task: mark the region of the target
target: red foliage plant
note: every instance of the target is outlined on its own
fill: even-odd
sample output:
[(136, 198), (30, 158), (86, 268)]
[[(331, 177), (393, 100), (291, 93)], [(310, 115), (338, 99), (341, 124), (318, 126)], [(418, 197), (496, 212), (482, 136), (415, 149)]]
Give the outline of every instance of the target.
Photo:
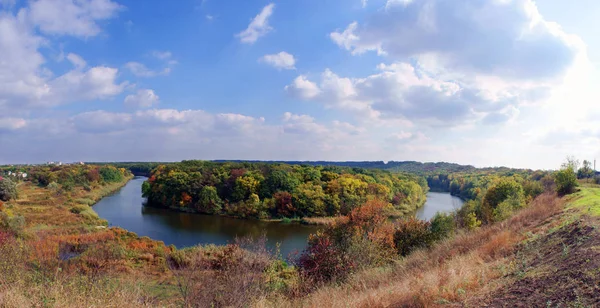
[(308, 248), (302, 253), (298, 261), (298, 265), (301, 273), (305, 277), (319, 283), (329, 282), (336, 280), (343, 280), (351, 273), (354, 268), (354, 264), (346, 254), (334, 245), (333, 241), (327, 236), (325, 236), (321, 233), (310, 235)]
[(292, 195), (288, 192), (278, 192), (272, 197), (274, 197), (277, 214), (282, 216), (287, 217), (293, 216), (296, 212), (296, 208), (293, 206), (292, 201)]

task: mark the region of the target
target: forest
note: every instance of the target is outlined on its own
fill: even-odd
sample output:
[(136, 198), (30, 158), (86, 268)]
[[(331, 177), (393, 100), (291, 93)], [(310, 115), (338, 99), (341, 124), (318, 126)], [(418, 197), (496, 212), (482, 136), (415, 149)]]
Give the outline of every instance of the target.
[(222, 214), (239, 217), (248, 217), (264, 219), (271, 218), (315, 217), (345, 215), (369, 200), (377, 199), (390, 203), (389, 210), (404, 214), (414, 211), (424, 203), (428, 189), (424, 178), (404, 173), (391, 173), (384, 170), (328, 166), (294, 165), (278, 163), (234, 162), (185, 161), (175, 164), (161, 165), (153, 170), (149, 179), (143, 186), (143, 194), (148, 200), (148, 205), (209, 214)]

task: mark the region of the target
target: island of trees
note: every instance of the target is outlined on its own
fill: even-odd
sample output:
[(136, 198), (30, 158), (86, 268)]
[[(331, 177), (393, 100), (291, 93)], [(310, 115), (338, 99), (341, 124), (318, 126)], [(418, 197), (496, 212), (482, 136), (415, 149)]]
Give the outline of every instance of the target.
[(148, 199), (148, 205), (207, 214), (222, 214), (236, 217), (265, 219), (272, 218), (316, 217), (346, 215), (369, 200), (377, 199), (388, 202), (388, 211), (403, 214), (413, 212), (424, 203), (428, 189), (424, 178), (408, 174), (394, 174), (384, 170), (328, 166), (294, 165), (278, 163), (235, 162), (184, 161), (180, 163), (159, 166), (153, 170), (149, 178), (143, 185), (143, 195)]

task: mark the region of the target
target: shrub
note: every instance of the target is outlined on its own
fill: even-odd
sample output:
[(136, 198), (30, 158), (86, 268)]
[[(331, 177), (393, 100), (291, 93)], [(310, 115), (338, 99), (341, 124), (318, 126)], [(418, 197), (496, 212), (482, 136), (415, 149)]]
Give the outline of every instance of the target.
[(320, 232), (310, 236), (307, 249), (301, 255), (297, 262), (301, 274), (305, 277), (313, 281), (320, 283), (343, 280), (351, 273), (354, 268), (354, 262), (340, 249), (339, 249), (329, 237)]
[(58, 192), (60, 188), (58, 184), (59, 183), (53, 182), (51, 182), (45, 187), (55, 193), (57, 193)]
[(506, 219), (510, 217), (515, 210), (521, 208), (523, 205), (522, 200), (516, 196), (512, 196), (502, 202), (495, 208), (493, 213), (494, 217), (494, 221), (501, 221)]
[(3, 178), (5, 179), (0, 180), (0, 201), (9, 201), (18, 197), (16, 183), (11, 180), (7, 178)]
[(87, 198), (79, 198), (81, 199), (77, 199), (76, 202), (83, 205), (91, 206), (95, 204), (95, 201), (91, 199)]
[(72, 213), (79, 214), (89, 209), (90, 209), (90, 207), (84, 204), (75, 204), (70, 210)]
[(418, 248), (428, 247), (433, 242), (433, 238), (429, 222), (420, 220), (413, 218), (405, 220), (401, 220), (398, 225), (394, 234), (394, 243), (398, 253), (402, 256), (406, 256)]
[(455, 228), (455, 220), (453, 215), (449, 214), (441, 213), (438, 212), (431, 220), (431, 230), (434, 240), (439, 240), (447, 237), (453, 233)]
[(596, 176), (595, 179), (595, 183), (600, 185), (600, 176)]
[(20, 235), (22, 233), (25, 226), (25, 218), (22, 216), (11, 216), (4, 212), (0, 212), (0, 228), (16, 235)]
[(549, 175), (545, 175), (540, 181), (543, 186), (545, 192), (546, 191), (553, 191), (557, 188), (556, 187), (555, 181), (553, 176), (548, 174)]
[(568, 166), (568, 167), (562, 169), (558, 171), (554, 174), (554, 178), (556, 185), (556, 190), (559, 195), (565, 195), (573, 193), (578, 185), (577, 181), (577, 177), (572, 167)]
[(526, 197), (530, 197), (532, 199), (543, 193), (545, 189), (542, 183), (535, 181), (528, 180), (523, 183), (523, 190)]
[(473, 230), (481, 226), (482, 222), (479, 220), (474, 212), (471, 212), (467, 214), (464, 221), (464, 226), (469, 230)]
[[(521, 207), (524, 203), (524, 196), (523, 187), (513, 179), (503, 178), (493, 184), (488, 190), (484, 196), (482, 204), (482, 218), (486, 223), (490, 223), (494, 221), (497, 207), (506, 200), (511, 199), (511, 204), (515, 203), (514, 207)], [(502, 211), (507, 211), (510, 207), (506, 207)]]

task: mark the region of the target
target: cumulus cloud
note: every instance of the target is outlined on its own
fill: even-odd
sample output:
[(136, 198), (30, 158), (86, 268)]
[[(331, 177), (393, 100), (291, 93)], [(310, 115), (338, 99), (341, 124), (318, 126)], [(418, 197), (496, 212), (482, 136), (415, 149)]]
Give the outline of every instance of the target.
[(31, 22), (38, 26), (41, 31), (47, 34), (60, 35), (69, 35), (79, 37), (90, 37), (99, 34), (101, 30), (98, 21), (106, 20), (114, 17), (123, 7), (117, 3), (109, 0), (37, 0), (30, 3), (27, 15)]
[(290, 70), (295, 69), (296, 60), (294, 56), (284, 51), (274, 54), (268, 54), (260, 58), (259, 61), (270, 65), (280, 70), (283, 69)]
[(418, 58), (424, 56), (435, 57), (439, 63), (449, 70), (493, 75), (524, 80), (554, 78), (563, 74), (572, 63), (576, 53), (581, 47), (580, 40), (563, 32), (559, 26), (543, 19), (532, 0), (494, 1), (463, 0), (450, 2), (441, 0), (419, 1), (397, 1), (389, 0), (384, 8), (371, 16), (367, 21), (360, 25), (356, 22), (351, 23), (345, 30), (332, 32), (330, 36), (337, 45), (356, 54), (372, 51), (388, 55), (395, 59), (402, 60), (412, 57)]
[(496, 91), (482, 87), (478, 84), (454, 79), (446, 80), (411, 64), (399, 62), (391, 65), (378, 65), (380, 72), (363, 78), (342, 78), (328, 69), (324, 72), (318, 85), (301, 75), (285, 88), (290, 95), (303, 99), (321, 102), (325, 107), (351, 111), (361, 117), (380, 119), (402, 119), (430, 126), (453, 126), (471, 124), (482, 120), (488, 124), (497, 124), (506, 122), (514, 118), (519, 114), (517, 105), (530, 101), (530, 93), (517, 88)]
[(301, 75), (294, 79), (293, 83), (285, 87), (285, 90), (294, 97), (298, 97), (302, 99), (312, 99), (318, 96), (321, 91), (317, 85), (317, 84), (307, 79), (306, 75)]
[(124, 100), (125, 105), (130, 107), (141, 108), (149, 108), (159, 103), (159, 96), (155, 94), (155, 92), (151, 89), (139, 89), (135, 94), (131, 94), (126, 96)]
[(16, 16), (9, 13), (0, 14), (0, 49), (2, 53), (2, 61), (0, 61), (0, 113), (7, 115), (25, 113), (33, 108), (56, 106), (81, 100), (104, 99), (121, 93), (127, 83), (117, 81), (118, 69), (102, 66), (88, 67), (86, 61), (79, 55), (70, 52), (66, 57), (73, 65), (74, 69), (58, 76), (45, 66), (46, 60), (39, 49), (48, 45), (48, 39), (41, 36), (34, 29), (37, 25), (43, 33), (88, 37), (100, 33), (96, 21), (113, 17), (119, 6), (109, 1), (97, 0), (72, 2), (68, 1), (40, 0), (30, 2), (28, 7), (22, 8)]
[(240, 39), (240, 42), (247, 44), (252, 44), (256, 42), (260, 37), (264, 36), (274, 29), (269, 25), (269, 19), (273, 12), (275, 7), (275, 3), (270, 3), (262, 9), (260, 13), (254, 17), (247, 28), (243, 31), (235, 35)]

